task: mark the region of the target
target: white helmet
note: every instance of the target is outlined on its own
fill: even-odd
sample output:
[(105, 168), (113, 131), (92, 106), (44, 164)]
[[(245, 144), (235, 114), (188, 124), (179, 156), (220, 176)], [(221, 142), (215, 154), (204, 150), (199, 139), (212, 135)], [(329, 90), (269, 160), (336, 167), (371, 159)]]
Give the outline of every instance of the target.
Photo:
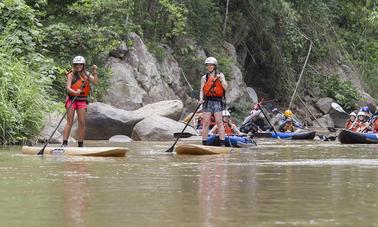
[(353, 116), (357, 117), (355, 116), (357, 116), (355, 112), (352, 112), (348, 115)]
[(218, 62), (217, 62), (216, 58), (212, 57), (208, 57), (205, 61), (205, 64), (212, 64), (216, 66), (218, 66)]
[(357, 116), (366, 116), (366, 113), (361, 111), (359, 112), (358, 112)]
[(222, 116), (226, 116), (230, 117), (231, 116), (229, 112), (230, 111), (224, 110), (222, 112)]
[(73, 60), (73, 64), (85, 64), (85, 58), (81, 56), (76, 56)]

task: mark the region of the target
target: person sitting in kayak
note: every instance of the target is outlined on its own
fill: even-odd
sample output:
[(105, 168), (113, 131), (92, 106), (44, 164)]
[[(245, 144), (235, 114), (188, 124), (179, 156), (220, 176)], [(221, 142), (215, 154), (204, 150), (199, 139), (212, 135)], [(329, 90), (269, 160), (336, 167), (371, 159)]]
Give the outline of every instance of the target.
[(293, 119), (293, 112), (289, 109), (285, 111), (282, 118), (280, 119), (279, 120), (279, 125), (278, 130), (281, 132), (294, 132), (296, 127), (297, 128), (304, 129), (304, 127), (300, 123)]
[(353, 125), (353, 124), (355, 121), (357, 117), (357, 115), (354, 111), (350, 113), (349, 116), (350, 116), (346, 122), (345, 127), (345, 129), (351, 129)]
[(357, 132), (363, 133), (367, 132), (370, 128), (369, 118), (365, 112), (361, 111), (357, 114), (357, 119), (353, 125), (351, 130)]
[(364, 112), (368, 118), (371, 118), (372, 116), (372, 114), (369, 107), (368, 106), (365, 106), (361, 107), (359, 111)]
[(202, 108), (199, 108), (195, 114), (194, 115), (190, 122), (189, 121), (193, 114), (193, 112), (190, 113), (185, 117), (180, 121), (182, 122), (189, 125), (190, 126), (197, 130), (202, 129)]
[(270, 127), (261, 111), (261, 107), (260, 104), (255, 104), (250, 112), (250, 113), (244, 120), (241, 126), (240, 127), (240, 131), (244, 133), (248, 133), (250, 132), (253, 134), (266, 131), (270, 129)]
[[(231, 116), (229, 112), (230, 111), (225, 110), (223, 111), (222, 112), (223, 124), (225, 132), (225, 135), (229, 136), (232, 135), (242, 135), (245, 133), (241, 133), (235, 124), (232, 123)], [(218, 133), (218, 128), (216, 124), (209, 133), (211, 135), (219, 134)]]
[[(200, 133), (202, 132), (203, 124), (203, 115), (202, 110), (200, 113), (196, 113), (194, 119), (194, 128)], [(210, 119), (210, 122), (209, 129), (211, 129), (216, 125), (214, 115), (212, 115)]]

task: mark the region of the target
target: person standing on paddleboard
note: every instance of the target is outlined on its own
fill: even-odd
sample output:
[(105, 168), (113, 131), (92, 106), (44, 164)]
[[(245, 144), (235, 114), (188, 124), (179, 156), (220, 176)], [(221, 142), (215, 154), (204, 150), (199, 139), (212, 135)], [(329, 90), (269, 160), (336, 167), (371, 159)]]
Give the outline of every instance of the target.
[(207, 145), (207, 141), (211, 116), (213, 113), (214, 115), (216, 124), (218, 129), (218, 133), (220, 138), (220, 145), (223, 146), (225, 145), (225, 133), (222, 118), (222, 111), (225, 110), (225, 91), (228, 86), (223, 73), (217, 71), (218, 64), (217, 60), (213, 57), (208, 57), (205, 61), (207, 68), (207, 73), (201, 78), (200, 103), (202, 103), (203, 117), (202, 142), (203, 145)]
[(73, 60), (73, 67), (71, 71), (66, 74), (67, 77), (66, 88), (68, 94), (66, 98), (67, 118), (67, 122), (64, 128), (63, 135), (63, 142), (62, 146), (67, 146), (68, 142), (68, 138), (70, 134), (74, 119), (75, 113), (76, 112), (78, 119), (78, 147), (83, 147), (83, 143), (85, 135), (85, 124), (86, 112), (88, 101), (87, 99), (90, 92), (90, 82), (97, 84), (98, 79), (97, 66), (95, 65), (92, 66), (92, 73), (86, 71), (85, 64), (85, 58), (81, 56), (76, 56)]

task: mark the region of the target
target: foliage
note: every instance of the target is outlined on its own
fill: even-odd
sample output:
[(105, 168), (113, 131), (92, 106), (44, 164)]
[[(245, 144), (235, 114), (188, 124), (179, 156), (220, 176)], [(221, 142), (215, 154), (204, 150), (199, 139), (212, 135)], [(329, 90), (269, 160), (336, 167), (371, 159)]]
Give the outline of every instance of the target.
[(42, 121), (45, 111), (47, 111), (49, 105), (47, 91), (48, 82), (35, 72), (33, 73), (31, 69), (23, 62), (14, 57), (1, 53), (0, 56), (0, 127), (0, 143), (15, 143), (37, 135), (42, 126)]
[(154, 42), (150, 42), (147, 44), (149, 52), (152, 52), (159, 62), (163, 62), (166, 56), (166, 52), (164, 48), (158, 43)]
[(179, 35), (185, 34), (186, 22), (186, 17), (187, 11), (185, 7), (177, 2), (170, 0), (151, 0), (149, 1), (134, 1), (133, 21), (141, 27), (141, 31), (144, 38), (150, 41), (155, 42), (167, 42), (171, 40), (175, 37)]
[(51, 79), (54, 67), (51, 59), (45, 57), (38, 51), (41, 47), (41, 41), (43, 38), (43, 34), (39, 20), (35, 17), (34, 10), (21, 1), (5, 0), (0, 3), (0, 44), (0, 143), (15, 143), (37, 135), (42, 126), (42, 121), (44, 113), (48, 108), (50, 99), (46, 92), (50, 90)]
[(338, 104), (339, 103), (342, 106), (347, 109), (354, 109), (357, 102), (360, 98), (356, 89), (352, 84), (350, 81), (345, 81), (340, 79), (339, 75), (335, 74), (331, 74), (333, 75), (326, 76), (325, 79), (321, 77), (317, 83), (320, 84), (320, 87), (323, 92), (326, 96), (334, 98)]
[[(32, 137), (39, 130), (43, 107), (37, 108), (43, 94), (45, 104), (52, 98), (63, 102), (65, 94), (65, 72), (71, 68), (72, 58), (77, 55), (84, 55), (89, 65), (98, 64), (100, 71), (100, 82), (94, 93), (94, 99), (99, 100), (104, 92), (108, 88), (107, 79), (110, 72), (104, 68), (109, 51), (116, 48), (124, 41), (129, 48), (132, 44), (126, 37), (131, 32), (138, 33), (159, 61), (163, 61), (167, 53), (162, 46), (167, 45), (173, 48), (175, 56), (192, 86), (197, 90), (199, 86), (199, 78), (204, 72), (203, 61), (205, 56), (215, 56), (219, 62), (219, 70), (229, 77), (231, 64), (235, 64), (225, 48), (225, 42), (231, 43), (236, 49), (239, 64), (243, 69), (244, 78), (248, 86), (257, 87), (284, 102), (288, 101), (305, 59), (310, 41), (315, 44), (309, 60), (309, 66), (328, 61), (340, 62), (357, 65), (367, 86), (372, 94), (378, 95), (378, 40), (376, 39), (378, 30), (378, 9), (375, 1), (346, 0), (310, 0), (306, 1), (290, 0), (273, 0), (261, 1), (255, 0), (229, 1), (229, 12), (225, 35), (222, 31), (226, 9), (226, 1), (205, 0), (4, 0), (0, 2), (0, 49), (1, 63), (0, 74), (1, 86), (12, 82), (11, 88), (1, 87), (1, 113), (2, 141), (16, 141), (25, 137)], [(359, 98), (350, 83), (341, 80), (335, 74), (321, 81), (315, 81), (326, 93), (348, 108)], [(26, 90), (23, 95), (36, 98), (29, 102), (17, 96), (17, 100), (9, 94), (21, 88)], [(31, 108), (38, 111), (31, 111), (34, 115), (29, 117)], [(35, 86), (40, 89), (37, 95)], [(12, 111), (17, 112), (15, 116), (11, 115)], [(26, 115), (31, 121), (25, 120)]]

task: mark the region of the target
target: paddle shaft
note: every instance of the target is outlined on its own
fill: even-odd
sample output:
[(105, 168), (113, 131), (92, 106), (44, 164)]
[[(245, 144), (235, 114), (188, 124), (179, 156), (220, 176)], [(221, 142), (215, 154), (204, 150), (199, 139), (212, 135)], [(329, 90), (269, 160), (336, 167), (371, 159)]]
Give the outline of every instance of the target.
[[(263, 110), (262, 106), (260, 106), (260, 109), (266, 119), (271, 127), (275, 133), (278, 139), (280, 139), (280, 138), (275, 128), (271, 123), (267, 116)], [(262, 99), (260, 102), (261, 102), (264, 100)]]
[[(181, 135), (177, 137), (173, 145), (167, 150), (164, 152), (173, 152), (174, 147), (187, 127), (191, 121), (202, 104), (201, 102), (200, 104), (198, 104), (195, 110), (190, 118), (183, 129), (180, 134)], [(212, 89), (213, 88), (215, 87), (215, 83), (219, 78), (219, 77), (213, 81), (212, 85), (208, 91), (207, 91), (205, 96), (207, 96)]]
[[(78, 94), (76, 94), (72, 100), (70, 105), (69, 106), (66, 110), (63, 116), (60, 120), (58, 124), (46, 142), (41, 150), (41, 151), (38, 152), (37, 155), (43, 155), (45, 149), (50, 142), (51, 139), (57, 130), (60, 125), (67, 114), (68, 112), (71, 108), (76, 100), (78, 96)], [(80, 90), (83, 89), (83, 88), (85, 84), (87, 79), (81, 84)]]

